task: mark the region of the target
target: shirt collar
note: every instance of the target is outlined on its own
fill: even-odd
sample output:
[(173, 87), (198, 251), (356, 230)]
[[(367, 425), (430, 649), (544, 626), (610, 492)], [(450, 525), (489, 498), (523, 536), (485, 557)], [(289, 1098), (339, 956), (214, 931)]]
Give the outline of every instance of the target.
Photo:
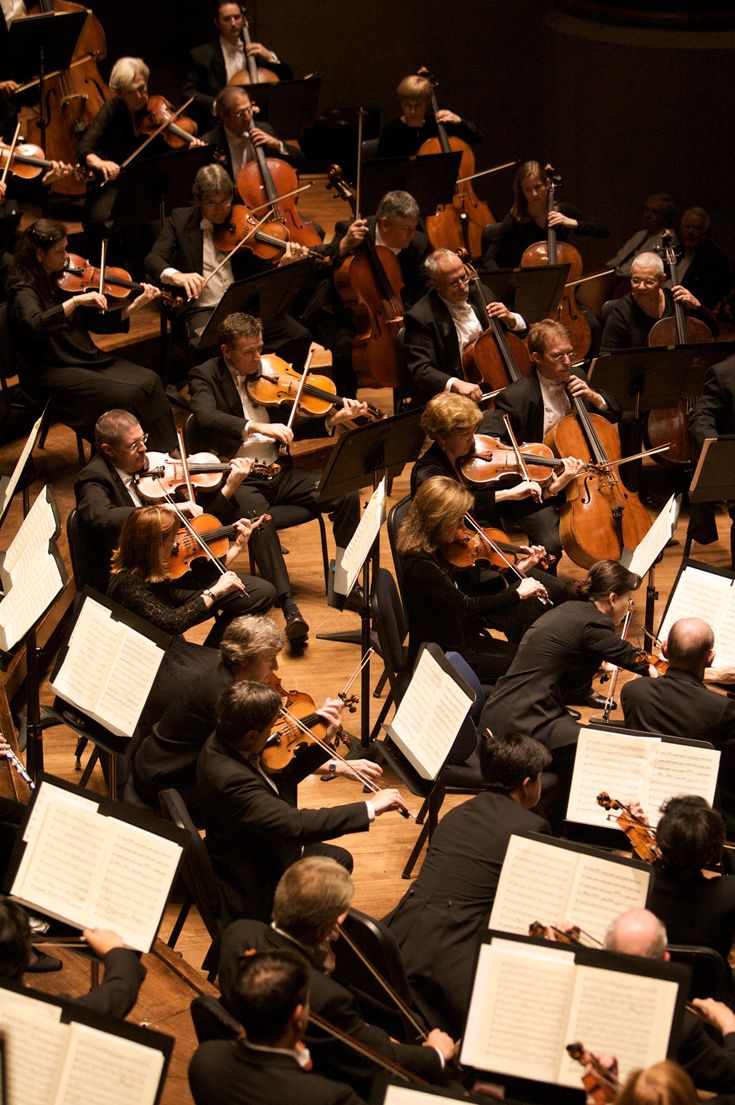
[(245, 1048), (266, 1053), (278, 1054), (287, 1056), (293, 1059), (302, 1069), (306, 1070), (311, 1069), (311, 1057), (308, 1048), (304, 1047), (293, 1049), (288, 1049), (263, 1045), (257, 1045), (243, 1038), (238, 1041)]

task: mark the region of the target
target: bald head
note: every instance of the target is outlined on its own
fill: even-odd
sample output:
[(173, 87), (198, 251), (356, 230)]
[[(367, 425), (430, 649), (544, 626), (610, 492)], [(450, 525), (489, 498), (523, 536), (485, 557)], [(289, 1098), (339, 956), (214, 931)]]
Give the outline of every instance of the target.
[(709, 624), (701, 618), (687, 617), (678, 620), (672, 625), (664, 648), (665, 654), (672, 667), (697, 674), (701, 678), (706, 667), (711, 665), (714, 658), (714, 633)]
[(666, 930), (660, 920), (648, 910), (637, 908), (626, 911), (617, 917), (610, 926), (606, 934), (604, 944), (606, 950), (645, 958), (658, 959), (668, 958)]

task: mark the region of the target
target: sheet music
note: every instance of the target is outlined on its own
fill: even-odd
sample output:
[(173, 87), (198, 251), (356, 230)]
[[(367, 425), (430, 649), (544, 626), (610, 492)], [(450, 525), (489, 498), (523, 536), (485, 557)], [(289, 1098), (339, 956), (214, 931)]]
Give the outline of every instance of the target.
[(586, 854), (579, 854), (576, 874), (570, 896), (566, 920), (577, 925), (586, 933), (602, 944), (607, 930), (617, 916), (628, 909), (645, 907), (651, 875), (651, 871)]
[(61, 697), (120, 736), (132, 736), (165, 652), (156, 643), (116, 618), (108, 608), (87, 595), (74, 627), (63, 663), (51, 684), (52, 689)]
[(0, 502), (0, 522), (3, 520), (11, 502), (26, 464), (35, 446), (45, 414), (45, 410), (33, 425), (11, 475), (4, 488), (2, 498)]
[(665, 640), (673, 623), (680, 618), (695, 616), (703, 618), (714, 630), (718, 664), (725, 665), (735, 662), (735, 647), (726, 652), (725, 641), (730, 638), (726, 628), (731, 623), (733, 614), (733, 580), (725, 577), (686, 565), (678, 579), (658, 634), (660, 640)]
[(660, 742), (657, 748), (654, 768), (650, 783), (647, 803), (644, 807), (650, 824), (655, 827), (660, 819), (660, 807), (671, 797), (683, 794), (699, 795), (712, 804), (714, 799), (721, 753), (715, 749), (692, 745)]
[(56, 537), (58, 526), (51, 490), (47, 485), (38, 496), (3, 557), (0, 569), (5, 594), (0, 603), (0, 648), (7, 650), (13, 647), (43, 614), (65, 585), (66, 577), (62, 567), (50, 550), (50, 544)]
[(441, 668), (428, 649), (424, 649), (390, 727), (390, 733), (396, 744), (423, 779), (432, 780), (436, 778), (472, 705), (473, 701), (448, 673)]
[(0, 989), (0, 1029), (5, 1033), (8, 1099), (8, 1105), (48, 1105), (53, 1101), (70, 1027), (60, 1023), (61, 1010), (58, 1006), (4, 989)]
[(600, 792), (605, 791), (625, 804), (637, 799), (645, 807), (658, 738), (650, 737), (635, 737), (612, 730), (596, 730), (582, 727), (579, 734), (567, 812), (568, 820), (609, 828), (616, 826), (608, 818), (608, 812), (598, 805), (596, 799)]
[(147, 1047), (137, 1042), (78, 1023), (72, 1023), (68, 1051), (55, 1105), (113, 1105), (151, 1105), (155, 1098), (163, 1069), (164, 1056), (157, 1048)]
[(384, 1105), (456, 1105), (457, 1099), (434, 1093), (429, 1093), (409, 1087), (390, 1084), (385, 1088)]
[(356, 530), (335, 570), (335, 589), (339, 594), (346, 595), (350, 593), (378, 535), (385, 515), (386, 480), (384, 476), (373, 493)]
[(630, 557), (630, 562), (626, 565), (631, 572), (641, 577), (646, 575), (675, 532), (679, 509), (679, 503), (676, 496), (672, 495)]

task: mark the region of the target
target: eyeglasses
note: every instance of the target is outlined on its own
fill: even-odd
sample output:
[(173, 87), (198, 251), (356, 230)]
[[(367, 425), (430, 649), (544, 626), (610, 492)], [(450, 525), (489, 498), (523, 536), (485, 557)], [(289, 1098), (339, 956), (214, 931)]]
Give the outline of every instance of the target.
[(638, 287), (651, 288), (656, 287), (660, 282), (656, 279), (631, 276), (630, 280), (632, 287)]
[(559, 363), (567, 359), (571, 359), (573, 354), (573, 350), (571, 351), (565, 351), (549, 354), (548, 355), (553, 361)]
[(469, 284), (469, 280), (468, 275), (464, 274), (461, 276), (459, 276), (449, 281), (447, 281), (446, 286), (449, 288), (453, 288), (458, 287)]
[(128, 445), (127, 448), (130, 453), (135, 453), (141, 446), (145, 446), (149, 438), (149, 433), (144, 433), (141, 437)]

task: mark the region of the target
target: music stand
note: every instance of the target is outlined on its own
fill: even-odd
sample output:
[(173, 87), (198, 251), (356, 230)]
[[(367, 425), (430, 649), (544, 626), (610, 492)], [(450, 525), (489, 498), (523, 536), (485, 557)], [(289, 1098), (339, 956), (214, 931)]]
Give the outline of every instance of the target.
[[(725, 435), (718, 438), (709, 438), (704, 441), (697, 465), (689, 489), (689, 497), (692, 504), (708, 503), (712, 504), (723, 501), (732, 502), (735, 498), (735, 435)], [(684, 559), (689, 557), (693, 538), (691, 533), (692, 519), (690, 517), (683, 554)]]
[[(382, 478), (393, 479), (400, 475), (405, 465), (418, 459), (425, 437), (420, 423), (421, 411), (411, 411), (354, 429), (339, 439), (321, 476), (318, 500), (324, 502), (368, 486), (377, 487)], [(354, 632), (328, 634), (319, 632), (316, 638), (347, 643), (360, 643), (362, 657), (366, 656), (371, 644), (371, 624), (370, 580), (376, 577), (380, 562), (380, 542), (378, 538), (364, 562), (362, 579), (363, 605), (360, 611), (361, 627), (359, 635)], [(368, 661), (361, 672), (361, 743), (363, 750), (369, 746), (370, 726), (370, 665)]]
[(408, 192), (416, 201), (422, 214), (433, 214), (438, 204), (452, 204), (461, 158), (460, 151), (447, 154), (366, 160), (362, 167), (362, 199), (361, 204), (363, 212), (374, 213), (384, 195), (389, 191), (400, 190)]
[(262, 319), (265, 323), (275, 316), (286, 313), (312, 275), (316, 262), (312, 257), (279, 268), (275, 267), (235, 282), (229, 286), (207, 321), (197, 343), (197, 349), (201, 350), (219, 345), (218, 330), (223, 319), (234, 312), (242, 311)]
[(316, 118), (321, 87), (321, 76), (314, 75), (303, 79), (270, 83), (262, 83), (248, 88), (252, 102), (260, 108), (260, 112), (256, 117), (256, 126), (259, 121), (267, 121), (279, 137), (298, 138), (306, 127), (310, 126)]
[(497, 299), (506, 305), (509, 309), (522, 315), (529, 325), (553, 316), (561, 300), (570, 267), (569, 263), (560, 265), (507, 269), (480, 269), (479, 274), (483, 283), (490, 287)]
[(193, 181), (199, 169), (212, 161), (212, 147), (206, 146), (186, 149), (154, 156), (137, 158), (121, 172), (115, 183), (117, 191), (111, 212), (111, 218), (115, 226), (126, 226), (158, 221), (163, 225), (164, 219), (174, 207), (191, 205)]

